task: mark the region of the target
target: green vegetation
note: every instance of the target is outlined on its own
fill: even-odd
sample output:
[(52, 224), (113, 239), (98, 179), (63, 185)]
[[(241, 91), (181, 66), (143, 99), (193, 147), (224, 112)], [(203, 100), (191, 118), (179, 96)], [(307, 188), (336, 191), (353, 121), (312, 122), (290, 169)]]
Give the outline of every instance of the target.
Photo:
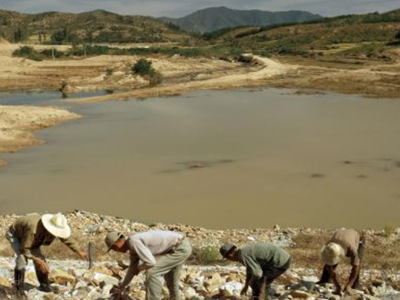
[(346, 50), (339, 52), (335, 55), (338, 55), (348, 57), (362, 58), (363, 57), (370, 58), (385, 59), (387, 58), (384, 53), (385, 51), (385, 47), (383, 44), (379, 43), (369, 43), (371, 44), (366, 44), (362, 45)]
[(162, 82), (162, 75), (153, 68), (152, 63), (152, 62), (146, 59), (142, 58), (141, 58), (132, 66), (131, 71), (132, 69), (132, 74), (136, 74), (141, 76), (146, 79), (148, 79), (151, 85), (155, 85), (158, 84)]
[(132, 67), (132, 72), (133, 74), (146, 75), (151, 75), (155, 73), (155, 69), (152, 66), (152, 62), (143, 58), (140, 58)]
[(212, 264), (218, 262), (222, 260), (222, 256), (221, 256), (219, 251), (219, 247), (216, 243), (212, 243), (210, 244), (205, 246), (199, 247), (194, 249), (194, 255), (197, 259), (198, 263), (207, 265), (208, 264)]
[(385, 225), (383, 229), (384, 233), (384, 234), (386, 237), (390, 237), (391, 235), (395, 233), (396, 227), (390, 224), (386, 224), (388, 225)]
[(45, 57), (44, 55), (39, 52), (35, 50), (31, 47), (27, 46), (24, 46), (18, 49), (13, 52), (13, 56), (22, 57), (37, 61), (40, 61), (44, 59)]
[[(387, 50), (391, 47), (400, 45), (400, 10), (382, 14), (350, 15), (311, 21), (304, 23), (290, 23), (291, 19), (285, 19), (286, 23), (265, 26), (239, 27), (220, 30), (202, 35), (185, 33), (175, 24), (169, 23), (165, 24), (152, 18), (123, 16), (102, 11), (98, 11), (82, 14), (47, 13), (36, 15), (29, 15), (0, 11), (0, 36), (11, 41), (39, 43), (44, 44), (68, 44), (73, 46), (70, 50), (63, 52), (50, 49), (41, 51), (26, 49), (16, 51), (14, 55), (36, 60), (82, 56), (107, 55), (125, 55), (150, 56), (159, 55), (191, 57), (238, 58), (243, 53), (249, 52), (267, 57), (275, 55), (298, 55), (312, 57), (319, 55), (337, 57), (369, 59), (388, 59), (389, 55)], [(164, 42), (166, 41), (178, 41), (164, 46), (155, 45), (148, 47), (119, 48), (108, 45), (110, 43), (147, 42)], [(45, 20), (46, 26), (37, 27), (38, 19)], [(98, 45), (103, 42), (107, 45)]]
[(166, 47), (132, 48), (118, 48), (106, 46), (96, 46), (85, 45), (81, 46), (75, 46), (65, 52), (58, 51), (54, 49), (48, 49), (40, 51), (35, 50), (31, 47), (24, 46), (13, 53), (14, 56), (29, 58), (34, 57), (39, 57), (42, 59), (47, 59), (52, 58), (54, 53), (55, 58), (61, 58), (77, 56), (115, 55), (135, 55), (140, 56), (161, 55), (165, 55), (169, 56), (178, 55), (186, 57), (209, 57), (224, 58), (229, 56), (236, 57), (240, 56), (243, 50), (239, 47), (231, 46), (220, 46), (202, 47), (186, 48), (172, 47), (174, 48)]
[(22, 42), (29, 43), (52, 44), (80, 44), (105, 43), (166, 42), (179, 42), (185, 39), (198, 40), (191, 35), (181, 30), (175, 25), (165, 24), (161, 21), (150, 17), (134, 16), (124, 16), (115, 14), (100, 10), (86, 13), (78, 14), (54, 12), (50, 12), (38, 14), (26, 14), (10, 11), (0, 10), (0, 35), (10, 41), (17, 43)]

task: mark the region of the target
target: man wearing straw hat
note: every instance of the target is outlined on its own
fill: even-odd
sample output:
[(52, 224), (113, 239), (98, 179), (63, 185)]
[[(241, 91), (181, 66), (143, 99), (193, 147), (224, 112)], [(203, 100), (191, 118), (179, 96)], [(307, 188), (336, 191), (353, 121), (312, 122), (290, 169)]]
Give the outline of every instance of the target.
[(351, 293), (351, 290), (359, 288), (360, 266), (365, 247), (365, 236), (360, 236), (358, 232), (352, 229), (341, 229), (336, 231), (332, 237), (322, 249), (321, 253), (322, 259), (325, 265), (323, 271), (319, 284), (329, 283), (332, 280), (335, 285), (337, 294), (341, 295), (342, 290), (336, 274), (336, 269), (339, 263), (345, 258), (350, 258), (350, 261), (352, 268), (348, 282), (344, 289), (344, 293)]
[(122, 253), (130, 252), (130, 265), (123, 281), (117, 286), (113, 287), (112, 294), (118, 294), (122, 293), (132, 280), (134, 276), (138, 275), (142, 271), (146, 271), (146, 300), (158, 300), (162, 298), (162, 279), (164, 276), (170, 295), (170, 299), (177, 300), (181, 300), (181, 293), (179, 287), (179, 281), (183, 264), (191, 254), (192, 248), (189, 242), (182, 233), (170, 231), (156, 230), (145, 232), (137, 233), (128, 237), (116, 232), (112, 232), (106, 235), (105, 242), (109, 251), (112, 250)]
[(71, 232), (70, 228), (64, 215), (60, 214), (45, 214), (41, 216), (38, 214), (30, 214), (16, 220), (10, 227), (6, 235), (13, 249), (17, 256), (16, 261), (16, 266), (14, 271), (15, 279), (15, 285), (18, 295), (24, 296), (24, 282), (27, 260), (31, 259), (34, 264), (37, 277), (40, 284), (39, 289), (45, 292), (51, 292), (52, 290), (49, 281), (49, 267), (44, 256), (41, 252), (40, 246), (49, 246), (57, 238), (83, 259), (87, 259), (86, 253), (79, 250), (78, 246), (73, 240), (69, 239)]

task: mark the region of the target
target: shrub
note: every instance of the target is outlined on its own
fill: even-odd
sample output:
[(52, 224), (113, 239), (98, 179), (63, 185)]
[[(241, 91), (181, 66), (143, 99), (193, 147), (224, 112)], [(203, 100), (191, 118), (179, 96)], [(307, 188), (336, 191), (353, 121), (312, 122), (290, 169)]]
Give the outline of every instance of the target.
[(111, 76), (113, 74), (113, 70), (111, 68), (107, 68), (105, 71), (106, 76)]
[(395, 226), (388, 224), (386, 226), (385, 224), (383, 231), (384, 231), (384, 235), (387, 237), (391, 237), (390, 236), (395, 233), (395, 228), (396, 230)]
[(219, 246), (213, 243), (211, 243), (205, 246), (201, 246), (198, 250), (198, 257), (199, 263), (204, 264), (211, 264), (220, 261), (222, 258), (219, 251)]
[(162, 81), (162, 77), (161, 73), (157, 72), (152, 66), (152, 62), (143, 58), (141, 58), (133, 65), (131, 69), (133, 74), (137, 74), (141, 76), (149, 81), (150, 85), (156, 85), (161, 83)]
[(396, 34), (395, 38), (398, 43), (400, 43), (400, 31)]
[(60, 58), (66, 55), (65, 54), (65, 53), (56, 49), (46, 49), (42, 51), (41, 50), (41, 54), (46, 57), (53, 57), (53, 53), (55, 58)]
[(44, 56), (40, 53), (35, 50), (31, 47), (27, 46), (23, 46), (13, 52), (13, 56), (15, 56), (27, 58), (32, 60), (39, 61), (43, 60)]
[(152, 62), (143, 58), (140, 58), (132, 67), (132, 72), (133, 74), (146, 75), (152, 75), (155, 73), (155, 69), (152, 66)]

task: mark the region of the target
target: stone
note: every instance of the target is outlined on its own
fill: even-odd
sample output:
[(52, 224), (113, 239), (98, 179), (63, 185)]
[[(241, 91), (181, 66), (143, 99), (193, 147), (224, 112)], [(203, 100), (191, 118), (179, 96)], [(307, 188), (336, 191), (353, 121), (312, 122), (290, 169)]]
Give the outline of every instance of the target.
[(211, 292), (217, 290), (224, 282), (224, 281), (219, 274), (220, 273), (214, 273), (209, 277), (205, 279), (204, 286), (207, 290), (209, 292)]
[(56, 268), (50, 271), (49, 277), (50, 281), (62, 285), (67, 285), (68, 283), (73, 284), (76, 282), (76, 277), (60, 269)]
[(312, 294), (306, 292), (301, 290), (295, 290), (291, 292), (291, 296), (294, 298), (305, 299), (310, 299), (312, 296)]
[(1, 276), (0, 277), (0, 285), (3, 287), (12, 287), (12, 285), (9, 280)]
[(239, 282), (231, 281), (224, 284), (219, 288), (220, 296), (240, 296), (240, 293), (243, 287), (243, 284)]

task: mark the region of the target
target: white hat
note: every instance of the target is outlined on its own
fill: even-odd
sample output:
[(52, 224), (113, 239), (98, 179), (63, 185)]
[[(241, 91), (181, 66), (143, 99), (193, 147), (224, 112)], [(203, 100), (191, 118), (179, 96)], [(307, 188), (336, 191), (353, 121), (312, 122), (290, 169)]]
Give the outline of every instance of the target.
[(345, 256), (345, 251), (343, 247), (336, 243), (332, 242), (330, 242), (322, 248), (321, 253), (322, 258), (325, 264), (331, 266), (338, 265)]
[(71, 234), (71, 230), (67, 223), (67, 220), (65, 216), (60, 213), (56, 214), (44, 214), (41, 219), (44, 226), (47, 231), (56, 237), (65, 239), (69, 238)]

